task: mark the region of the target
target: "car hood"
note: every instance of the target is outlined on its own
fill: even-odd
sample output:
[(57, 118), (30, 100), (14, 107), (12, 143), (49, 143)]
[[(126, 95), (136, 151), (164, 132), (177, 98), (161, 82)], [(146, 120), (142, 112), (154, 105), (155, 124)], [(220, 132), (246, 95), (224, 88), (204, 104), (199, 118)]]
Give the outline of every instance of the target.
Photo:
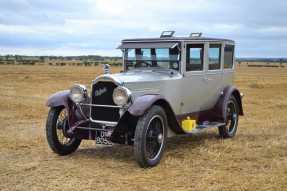
[(116, 85), (120, 85), (125, 87), (129, 89), (132, 93), (133, 99), (134, 99), (139, 96), (146, 94), (159, 94), (165, 89), (166, 85), (174, 84), (175, 83), (170, 83), (181, 79), (182, 75), (179, 73), (175, 71), (169, 70), (149, 70), (145, 69), (147, 70), (132, 70), (127, 72), (112, 74), (108, 74), (102, 75), (96, 78), (93, 82), (93, 84), (97, 83), (99, 81), (110, 81), (116, 84)]
[(146, 82), (151, 82), (155, 81), (168, 80), (177, 79), (181, 77), (181, 76), (178, 72), (170, 70), (131, 70), (133, 71), (124, 72), (122, 73), (112, 74), (108, 75), (112, 78), (113, 78), (124, 85), (125, 84), (133, 83)]

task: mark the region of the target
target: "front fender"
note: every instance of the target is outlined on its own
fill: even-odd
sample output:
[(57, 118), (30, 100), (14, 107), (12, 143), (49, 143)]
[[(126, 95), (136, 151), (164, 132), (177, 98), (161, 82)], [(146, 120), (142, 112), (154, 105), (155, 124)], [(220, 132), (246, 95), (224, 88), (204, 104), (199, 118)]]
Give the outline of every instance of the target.
[(131, 115), (135, 117), (139, 117), (143, 115), (148, 109), (154, 105), (158, 105), (162, 107), (165, 111), (166, 113), (169, 126), (169, 129), (172, 130), (173, 133), (179, 134), (183, 134), (184, 132), (180, 126), (177, 120), (176, 121), (176, 116), (167, 100), (161, 95), (157, 94), (147, 94), (149, 95), (144, 95), (137, 98), (135, 100), (131, 106), (129, 107), (128, 111)]
[(60, 91), (54, 94), (49, 97), (46, 103), (46, 106), (50, 107), (54, 107), (63, 106), (67, 107), (68, 105), (69, 98), (70, 92), (69, 90), (63, 90), (65, 91)]
[(136, 116), (140, 116), (144, 114), (155, 102), (161, 99), (164, 99), (163, 96), (162, 96), (158, 94), (150, 94), (148, 95), (144, 95), (137, 98), (135, 100), (132, 105), (128, 108), (128, 111), (131, 115)]
[(89, 113), (85, 112), (86, 116), (83, 116), (76, 105), (69, 99), (70, 91), (68, 90), (63, 90), (65, 91), (61, 91), (54, 94), (49, 97), (46, 104), (49, 107), (59, 107), (61, 106), (66, 108), (68, 113), (68, 120), (70, 127), (74, 127), (76, 125), (81, 122), (81, 123), (86, 122), (86, 119), (90, 116), (86, 115)]

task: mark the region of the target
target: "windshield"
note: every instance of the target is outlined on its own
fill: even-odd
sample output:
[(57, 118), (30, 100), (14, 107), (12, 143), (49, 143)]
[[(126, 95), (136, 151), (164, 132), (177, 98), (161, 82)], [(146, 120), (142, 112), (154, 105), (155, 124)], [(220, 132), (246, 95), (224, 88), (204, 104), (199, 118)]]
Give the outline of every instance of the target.
[(128, 70), (136, 68), (145, 68), (156, 67), (160, 68), (167, 69), (179, 70), (179, 66), (180, 58), (179, 50), (176, 46), (175, 48), (133, 48), (125, 49), (125, 69)]

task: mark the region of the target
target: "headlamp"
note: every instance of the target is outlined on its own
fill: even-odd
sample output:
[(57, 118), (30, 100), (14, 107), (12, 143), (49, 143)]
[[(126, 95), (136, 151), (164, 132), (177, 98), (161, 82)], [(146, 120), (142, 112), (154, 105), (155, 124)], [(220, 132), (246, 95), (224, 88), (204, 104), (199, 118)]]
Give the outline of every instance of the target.
[(118, 87), (114, 89), (113, 94), (113, 100), (115, 104), (119, 106), (123, 106), (127, 104), (129, 101), (131, 97), (131, 92), (127, 88), (120, 86), (118, 86)]
[(84, 101), (87, 97), (87, 90), (85, 86), (84, 85), (76, 84), (75, 85), (71, 87), (70, 92), (70, 99), (75, 103), (79, 103)]

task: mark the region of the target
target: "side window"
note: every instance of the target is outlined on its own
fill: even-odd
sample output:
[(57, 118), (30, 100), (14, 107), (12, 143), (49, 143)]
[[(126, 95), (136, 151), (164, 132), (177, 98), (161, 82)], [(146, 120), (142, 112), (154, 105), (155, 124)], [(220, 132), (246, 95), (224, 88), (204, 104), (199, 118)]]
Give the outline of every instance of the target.
[[(143, 49), (136, 49), (136, 61), (137, 59), (135, 66), (136, 67), (142, 67), (146, 66), (146, 64), (152, 65), (152, 56), (151, 49), (145, 48), (141, 48)], [(143, 61), (145, 62), (142, 62)]]
[(157, 64), (159, 67), (168, 68), (169, 68), (169, 65), (167, 63), (169, 60), (169, 49), (165, 48), (157, 48), (159, 49), (155, 49), (155, 53), (157, 62)]
[(134, 63), (135, 65), (136, 59), (136, 53), (135, 49), (126, 49), (125, 52), (125, 68), (129, 67), (133, 67)]
[(151, 60), (151, 49), (141, 49), (141, 52), (142, 60)]
[(127, 49), (126, 53), (127, 51), (127, 59), (130, 60), (135, 60), (136, 58), (135, 49)]
[(224, 49), (224, 68), (227, 69), (233, 68), (233, 64), (234, 50), (234, 45), (226, 45)]
[(169, 60), (170, 55), (169, 54), (169, 49), (165, 48), (157, 48), (156, 50), (155, 48), (156, 59), (159, 60)]
[(191, 45), (187, 45), (187, 54), (186, 67), (186, 71), (201, 71), (203, 70), (203, 66), (204, 50), (204, 44), (189, 44)]
[(208, 70), (218, 70), (220, 69), (221, 53), (221, 45), (217, 44), (210, 44), (209, 51), (209, 59)]

